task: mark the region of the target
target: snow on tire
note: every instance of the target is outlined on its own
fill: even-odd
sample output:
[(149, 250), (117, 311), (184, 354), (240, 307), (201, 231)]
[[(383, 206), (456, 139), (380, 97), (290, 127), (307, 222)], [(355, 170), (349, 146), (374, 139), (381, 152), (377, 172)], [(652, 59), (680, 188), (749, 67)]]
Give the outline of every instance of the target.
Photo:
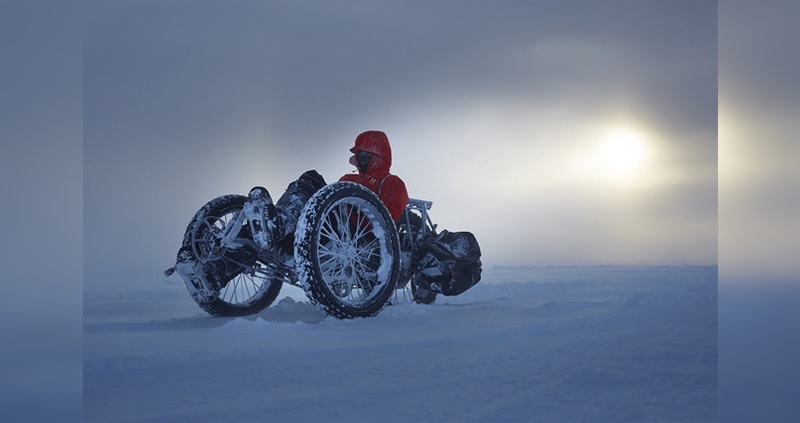
[(311, 302), (325, 313), (341, 319), (374, 316), (384, 307), (395, 289), (399, 272), (399, 242), (395, 224), (379, 197), (364, 186), (350, 182), (336, 182), (322, 188), (308, 201), (300, 217), (295, 234), (294, 252), (297, 276)]

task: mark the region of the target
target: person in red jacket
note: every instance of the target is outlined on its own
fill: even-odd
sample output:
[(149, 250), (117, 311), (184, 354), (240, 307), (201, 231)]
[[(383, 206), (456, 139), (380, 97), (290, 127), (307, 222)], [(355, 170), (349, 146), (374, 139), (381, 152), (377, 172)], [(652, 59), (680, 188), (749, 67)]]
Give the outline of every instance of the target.
[(403, 180), (396, 175), (389, 173), (392, 162), (392, 154), (388, 137), (384, 132), (371, 130), (362, 133), (355, 139), (355, 144), (350, 150), (353, 154), (348, 162), (357, 168), (357, 173), (349, 173), (341, 177), (339, 181), (346, 181), (355, 182), (365, 186), (378, 195), (385, 205), (393, 219), (397, 221), (408, 204), (408, 194)]
[[(350, 150), (353, 154), (349, 162), (357, 167), (357, 173), (345, 174), (339, 180), (359, 183), (377, 194), (387, 208), (395, 223), (402, 214), (408, 203), (408, 194), (404, 183), (401, 178), (389, 172), (392, 160), (391, 148), (386, 133), (379, 131), (367, 131), (357, 136), (354, 146)], [(324, 178), (314, 170), (308, 170), (298, 179), (290, 183), (285, 192), (274, 205), (267, 189), (261, 186), (254, 187), (249, 194), (250, 201), (261, 201), (266, 217), (262, 223), (251, 222), (251, 229), (254, 235), (270, 240), (269, 243), (276, 244), (285, 256), (291, 256), (297, 222), (305, 204), (314, 193), (326, 185)], [(259, 219), (255, 215), (247, 217), (252, 221)]]

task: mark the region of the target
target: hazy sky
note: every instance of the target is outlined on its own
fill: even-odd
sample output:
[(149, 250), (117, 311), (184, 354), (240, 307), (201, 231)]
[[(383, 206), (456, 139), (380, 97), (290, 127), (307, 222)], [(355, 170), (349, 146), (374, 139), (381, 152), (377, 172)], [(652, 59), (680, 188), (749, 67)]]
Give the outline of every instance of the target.
[(254, 185), (266, 185), (276, 198), (304, 169), (317, 168), (330, 183), (353, 168), (346, 162), (355, 136), (367, 128), (387, 131), (395, 153), (393, 171), (405, 180), (411, 197), (433, 200), (432, 215), (442, 229), (473, 231), (481, 243), (485, 265), (632, 264), (717, 264), (717, 5), (715, 1), (617, 2), (491, 2), (380, 2), (85, 2), (84, 85), (84, 256), (87, 268), (165, 268), (171, 265), (189, 219), (208, 200), (227, 193), (245, 193)]
[(720, 27), (719, 74), (719, 205), (720, 279), (745, 281), (779, 279), (800, 283), (800, 224), (800, 166), (796, 163), (800, 155), (800, 121), (800, 85), (795, 82), (800, 72), (800, 55), (797, 48), (798, 30), (796, 19), (800, 14), (800, 3), (779, 1), (757, 2), (738, 0), (722, 3), (718, 17), (726, 24)]

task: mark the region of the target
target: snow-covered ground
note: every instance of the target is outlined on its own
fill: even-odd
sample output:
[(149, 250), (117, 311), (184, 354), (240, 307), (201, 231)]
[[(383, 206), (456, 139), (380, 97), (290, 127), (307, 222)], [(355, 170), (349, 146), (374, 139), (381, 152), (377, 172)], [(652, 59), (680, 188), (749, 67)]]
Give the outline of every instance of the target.
[(343, 321), (320, 315), (296, 287), (285, 286), (277, 302), (259, 315), (246, 318), (209, 318), (192, 302), (179, 277), (163, 278), (157, 272), (121, 275), (112, 280), (87, 279), (84, 294), (84, 417), (91, 422), (325, 422), (616, 421), (714, 421), (717, 417), (717, 267), (603, 267), (485, 268), (483, 281), (459, 297), (439, 297), (434, 305), (401, 304), (390, 307), (374, 318)]

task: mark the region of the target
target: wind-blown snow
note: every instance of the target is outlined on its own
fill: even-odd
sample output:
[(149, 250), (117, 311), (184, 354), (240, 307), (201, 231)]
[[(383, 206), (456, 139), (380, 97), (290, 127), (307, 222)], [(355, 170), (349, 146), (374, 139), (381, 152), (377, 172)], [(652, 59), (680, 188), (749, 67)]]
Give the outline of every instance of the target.
[(246, 318), (211, 318), (196, 307), (178, 278), (131, 280), (84, 292), (84, 420), (100, 422), (265, 421), (319, 422), (406, 421), (714, 421), (717, 415), (717, 267), (582, 267), (578, 268), (519, 268), (485, 269), (483, 281), (458, 297), (439, 297), (434, 305), (402, 304), (389, 307), (373, 318), (341, 321), (321, 315), (297, 287), (285, 286), (277, 302), (259, 315)]

